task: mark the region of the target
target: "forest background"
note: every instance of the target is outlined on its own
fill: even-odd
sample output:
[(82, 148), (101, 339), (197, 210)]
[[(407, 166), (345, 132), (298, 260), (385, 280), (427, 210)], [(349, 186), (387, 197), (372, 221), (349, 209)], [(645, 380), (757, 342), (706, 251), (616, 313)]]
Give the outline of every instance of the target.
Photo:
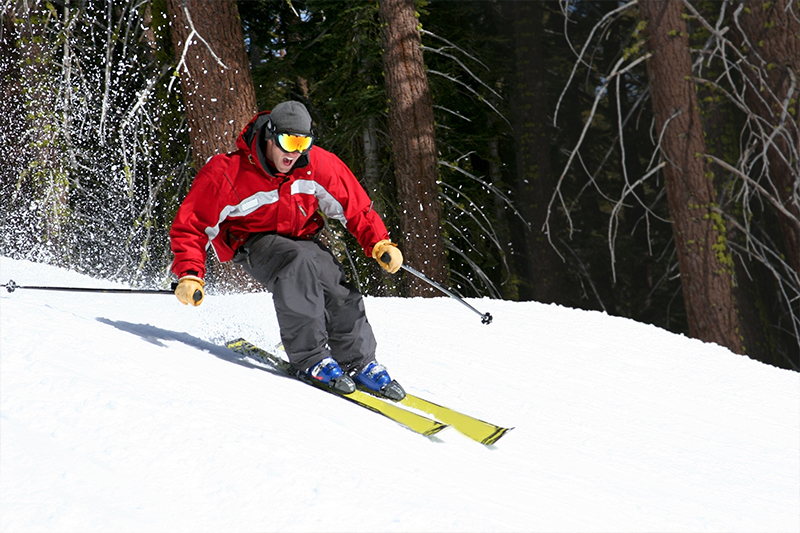
[[(795, 1), (507, 1), (143, 0), (4, 0), (0, 43), (1, 255), (52, 264), (138, 287), (169, 287), (169, 226), (198, 169), (209, 156), (234, 149), (233, 141), (251, 115), (290, 98), (306, 103), (315, 121), (317, 144), (339, 155), (362, 181), (410, 265), (453, 287), (461, 296), (529, 300), (604, 311), (710, 341), (781, 368), (800, 369), (800, 139), (797, 104), (800, 63), (800, 9)], [(363, 292), (374, 295), (437, 296), (433, 290), (406, 278), (386, 276), (340, 226), (331, 223), (323, 234)], [(217, 290), (258, 290), (229, 267), (211, 267), (208, 286)]]

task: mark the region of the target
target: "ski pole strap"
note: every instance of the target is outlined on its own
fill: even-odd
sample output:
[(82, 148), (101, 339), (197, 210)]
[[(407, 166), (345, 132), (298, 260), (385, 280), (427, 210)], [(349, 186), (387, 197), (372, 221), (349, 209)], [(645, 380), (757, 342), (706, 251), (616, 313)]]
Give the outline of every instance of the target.
[[(403, 264), (401, 268), (434, 287), (450, 297), (455, 299), (477, 314), (481, 316), (481, 320), (483, 324), (489, 324), (492, 322), (493, 318), (489, 312), (483, 314), (450, 290), (441, 285), (410, 266)], [(381, 261), (388, 264), (392, 258), (387, 251), (381, 257)]]

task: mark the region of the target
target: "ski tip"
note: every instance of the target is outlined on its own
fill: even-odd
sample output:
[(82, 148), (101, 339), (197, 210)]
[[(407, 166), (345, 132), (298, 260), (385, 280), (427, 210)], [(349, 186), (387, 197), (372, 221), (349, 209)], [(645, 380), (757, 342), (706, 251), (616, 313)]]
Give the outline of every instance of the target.
[(225, 347), (241, 354), (247, 355), (251, 355), (255, 353), (259, 350), (256, 346), (251, 343), (243, 338), (239, 338), (225, 343)]
[(515, 428), (502, 428), (498, 427), (496, 431), (481, 441), (481, 443), (485, 445), (490, 446), (496, 443), (503, 436), (510, 431)]
[(430, 437), (438, 433), (449, 426), (449, 425), (443, 423), (437, 422), (436, 424), (426, 431), (425, 430), (422, 434), (427, 437)]
[(248, 342), (243, 338), (238, 338), (233, 340), (232, 340), (225, 343), (225, 346), (229, 348), (239, 346)]

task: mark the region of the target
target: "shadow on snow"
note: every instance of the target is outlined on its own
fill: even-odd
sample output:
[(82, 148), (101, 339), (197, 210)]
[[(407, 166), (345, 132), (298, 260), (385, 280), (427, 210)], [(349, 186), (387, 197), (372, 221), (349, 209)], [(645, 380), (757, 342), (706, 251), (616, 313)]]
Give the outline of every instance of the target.
[(289, 377), (284, 373), (273, 368), (258, 364), (244, 355), (238, 353), (225, 347), (201, 339), (186, 333), (171, 331), (145, 324), (137, 324), (124, 321), (117, 321), (99, 317), (97, 321), (114, 327), (124, 332), (133, 334), (158, 347), (168, 347), (163, 341), (176, 341), (196, 349), (209, 353), (222, 360), (248, 368), (263, 370), (282, 377)]

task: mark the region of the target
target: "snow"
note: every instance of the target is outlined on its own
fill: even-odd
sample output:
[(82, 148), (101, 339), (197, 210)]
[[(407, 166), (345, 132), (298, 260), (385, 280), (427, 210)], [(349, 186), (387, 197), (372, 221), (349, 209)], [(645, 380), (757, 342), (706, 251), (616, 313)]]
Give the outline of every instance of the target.
[[(488, 448), (448, 428), (429, 440), (348, 402), (246, 363), (219, 344), (240, 336), (268, 349), (280, 342), (270, 294), (209, 295), (199, 308), (182, 306), (170, 295), (4, 291), (0, 296), (0, 530), (5, 531), (209, 531), (768, 531), (800, 531), (800, 374), (767, 366), (724, 349), (627, 319), (540, 303), (470, 300), (472, 306), (495, 317), (491, 326), (452, 299), (366, 298), (367, 311), (379, 342), (378, 359), (413, 393), (514, 430)], [(0, 258), (0, 283), (106, 287), (115, 285), (49, 266)]]

